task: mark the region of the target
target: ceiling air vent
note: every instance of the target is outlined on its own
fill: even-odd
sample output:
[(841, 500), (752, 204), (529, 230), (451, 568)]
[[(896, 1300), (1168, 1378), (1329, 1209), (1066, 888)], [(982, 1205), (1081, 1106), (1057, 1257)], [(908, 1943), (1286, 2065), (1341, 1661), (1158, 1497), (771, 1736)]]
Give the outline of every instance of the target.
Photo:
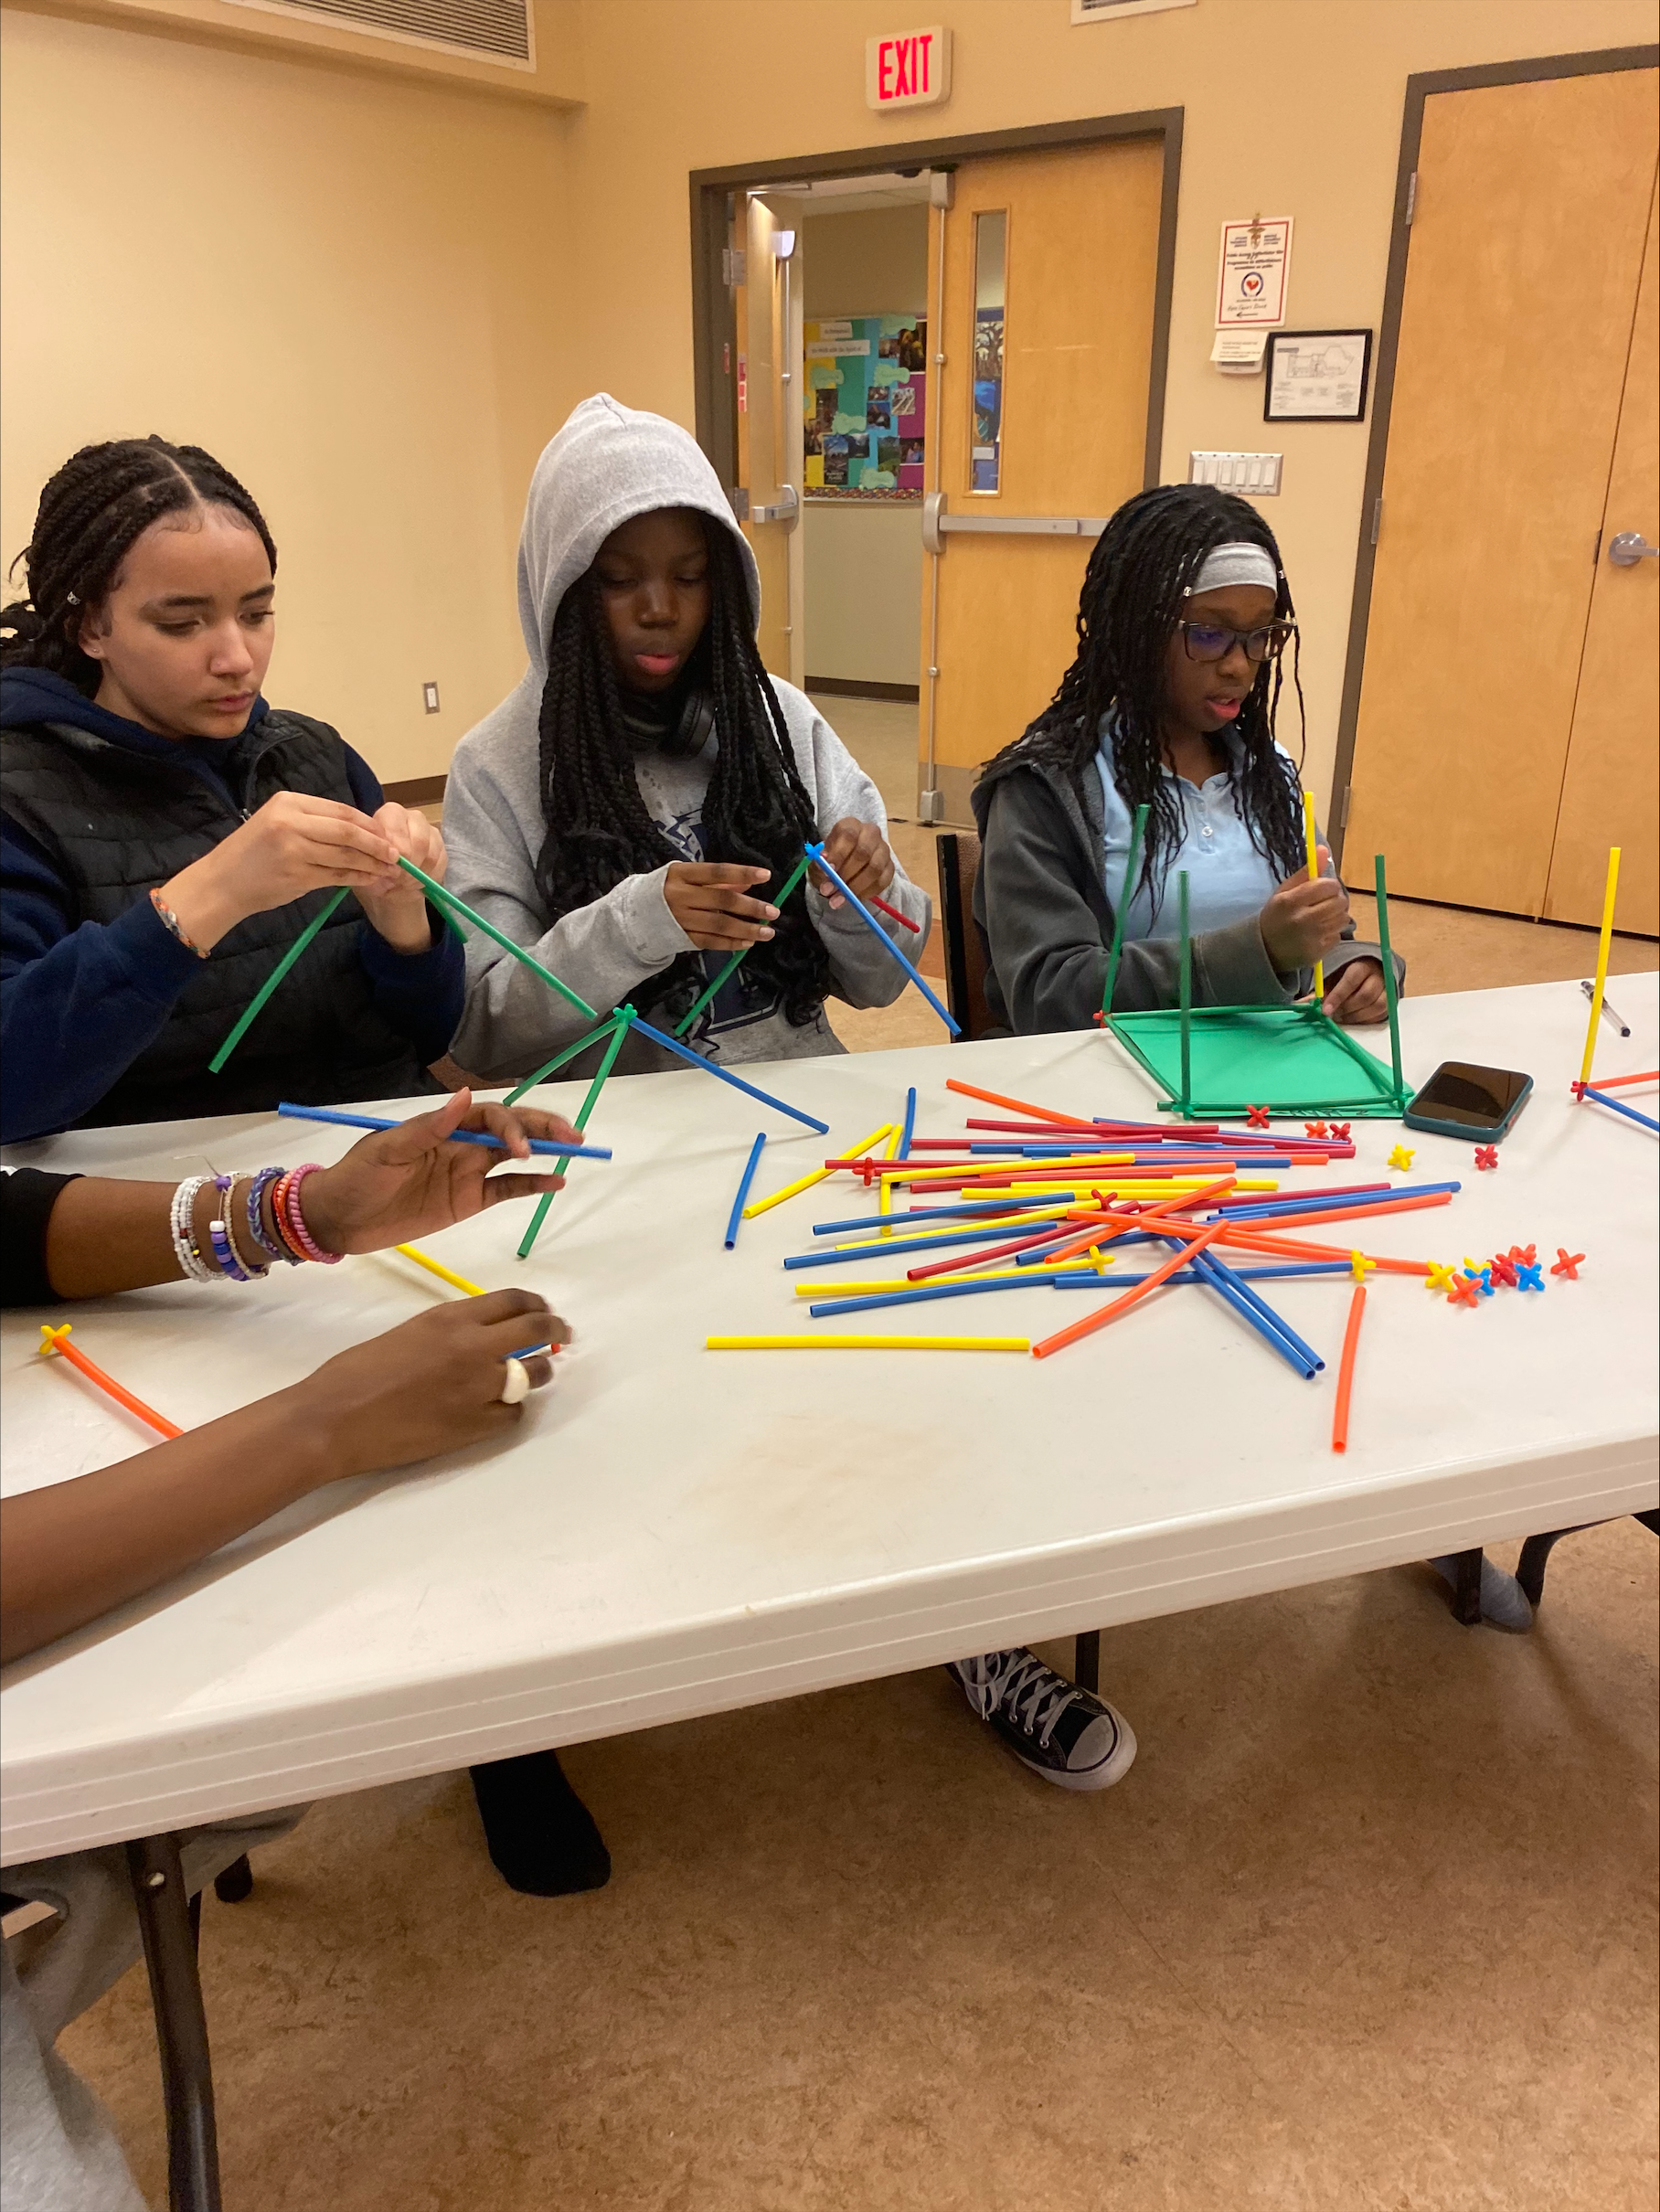
[(304, 21), (331, 25), (378, 37), (527, 69), (535, 67), (532, 0), (234, 0), (234, 4)]

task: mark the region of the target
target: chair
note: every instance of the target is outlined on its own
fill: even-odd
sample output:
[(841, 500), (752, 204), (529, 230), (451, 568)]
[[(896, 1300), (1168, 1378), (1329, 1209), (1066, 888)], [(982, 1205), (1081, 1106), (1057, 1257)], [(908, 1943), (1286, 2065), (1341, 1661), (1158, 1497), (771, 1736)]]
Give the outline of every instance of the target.
[(945, 832), (936, 837), (941, 933), (949, 1009), (960, 1026), (959, 1043), (985, 1037), (995, 1026), (984, 998), (984, 979), (987, 963), (984, 942), (973, 915), (973, 893), (981, 864), (981, 839), (970, 833)]

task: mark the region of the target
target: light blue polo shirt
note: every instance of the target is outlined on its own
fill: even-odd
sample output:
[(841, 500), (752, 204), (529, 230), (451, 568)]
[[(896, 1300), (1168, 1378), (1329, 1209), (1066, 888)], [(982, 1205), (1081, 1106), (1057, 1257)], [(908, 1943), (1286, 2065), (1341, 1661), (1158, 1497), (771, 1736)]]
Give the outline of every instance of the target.
[[(1189, 877), (1189, 923), (1192, 935), (1236, 922), (1258, 912), (1281, 882), (1272, 860), (1255, 846), (1238, 806), (1233, 773), (1243, 750), (1235, 733), (1226, 729), (1218, 734), (1229, 755), (1229, 769), (1212, 776), (1197, 788), (1165, 767), (1161, 771), (1177, 799), (1184, 823), (1184, 837), (1178, 852), (1169, 860), (1156, 912), (1147, 886), (1138, 882), (1124, 919), (1125, 939), (1175, 939), (1178, 934), (1177, 872), (1186, 868)], [(1133, 817), (1116, 787), (1112, 770), (1111, 718), (1106, 718), (1096, 759), (1104, 807), (1103, 880), (1109, 900), (1115, 909), (1123, 889)]]

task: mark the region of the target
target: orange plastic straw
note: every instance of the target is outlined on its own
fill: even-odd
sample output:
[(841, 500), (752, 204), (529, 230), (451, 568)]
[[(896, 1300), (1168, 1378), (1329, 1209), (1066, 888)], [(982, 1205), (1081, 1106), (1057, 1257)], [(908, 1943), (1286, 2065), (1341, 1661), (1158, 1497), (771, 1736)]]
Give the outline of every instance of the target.
[[(1114, 1300), (1032, 1346), (1033, 1356), (1041, 1358), (1068, 1346), (1116, 1317), (1119, 1313), (1159, 1286), (1219, 1235), (1222, 1224), (1212, 1224), (1186, 1239), (1183, 1249), (1144, 1280)], [(1178, 1233), (1172, 1223), (1173, 1233)]]
[[(1050, 1267), (1076, 1253), (1170, 1215), (1186, 1205), (1207, 1202), (1213, 1194), (1229, 1188), (1232, 1177), (1203, 1189), (1160, 1200), (1133, 1216), (1104, 1211), (1093, 1217), (1093, 1226), (1081, 1235), (1046, 1251), (1040, 1264)], [(1166, 1225), (1173, 1230), (1194, 1226), (1169, 1221)], [(1081, 1209), (1073, 1209), (1074, 1218), (1089, 1218)]]
[(1253, 1217), (1250, 1225), (1253, 1229), (1269, 1230), (1307, 1224), (1315, 1219), (1322, 1223), (1378, 1216), (1450, 1204), (1451, 1193), (1433, 1194), (1322, 1210), (1317, 1217), (1304, 1213), (1269, 1217)]
[(1660, 1080), (1660, 1069), (1613, 1076), (1598, 1076), (1594, 1087), (1599, 1090), (1607, 1090), (1641, 1083)]
[(171, 1440), (184, 1434), (182, 1430), (123, 1388), (67, 1340), (70, 1324), (57, 1328), (42, 1325), (42, 1355), (56, 1351), (112, 1398)]
[(1080, 1125), (1076, 1116), (1068, 1116), (1031, 1103), (984, 1090), (953, 1079), (947, 1079), (945, 1087), (949, 1090), (1035, 1117), (1044, 1122), (1061, 1126), (1075, 1132)]
[(1360, 1325), (1366, 1302), (1366, 1286), (1358, 1283), (1352, 1295), (1337, 1378), (1332, 1432), (1332, 1450), (1341, 1452), (1346, 1451), (1350, 1397)]
[[(1277, 1257), (1296, 1259), (1351, 1260), (1353, 1248), (1337, 1248), (1270, 1236), (1253, 1236), (1242, 1228), (1225, 1228), (1221, 1241), (1232, 1247)], [(1365, 1255), (1379, 1271), (1411, 1275), (1421, 1279), (1429, 1273), (1430, 1262), (1368, 1254)]]

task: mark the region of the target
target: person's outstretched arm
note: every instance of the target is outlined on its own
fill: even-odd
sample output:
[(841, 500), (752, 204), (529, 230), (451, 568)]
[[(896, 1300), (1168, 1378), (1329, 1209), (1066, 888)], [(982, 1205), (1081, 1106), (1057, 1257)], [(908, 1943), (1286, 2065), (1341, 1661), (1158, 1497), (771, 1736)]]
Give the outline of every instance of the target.
[[(301, 1496), (344, 1477), (395, 1468), (511, 1431), (523, 1418), (524, 1405), (501, 1403), (505, 1359), (528, 1345), (568, 1342), (569, 1331), (536, 1292), (507, 1290), (434, 1308), (379, 1337), (337, 1355), (304, 1381), (112, 1466), (0, 1502), (0, 1661), (27, 1654), (178, 1573)], [(533, 1388), (548, 1379), (549, 1360), (526, 1361)]]

